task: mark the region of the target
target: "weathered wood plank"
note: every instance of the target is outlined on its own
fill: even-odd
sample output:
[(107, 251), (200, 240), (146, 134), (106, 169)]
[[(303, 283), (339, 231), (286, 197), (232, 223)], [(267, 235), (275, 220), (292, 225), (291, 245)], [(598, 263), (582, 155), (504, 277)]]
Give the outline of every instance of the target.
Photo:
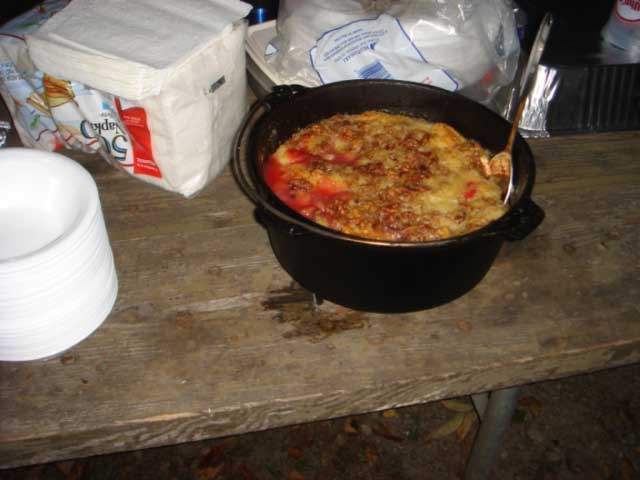
[(405, 315), (374, 315), (350, 311), (327, 303), (314, 310), (308, 293), (295, 286), (273, 258), (265, 231), (253, 219), (252, 208), (226, 172), (196, 198), (187, 200), (136, 182), (96, 158), (79, 157), (98, 182), (121, 283), (115, 310), (96, 333), (69, 351), (66, 359), (0, 365), (0, 463), (3, 467), (194, 440), (421, 402), (627, 364), (640, 361), (640, 231), (639, 224), (640, 190), (639, 133), (629, 132), (531, 141), (538, 162), (538, 181), (533, 197), (548, 212), (544, 224), (526, 240), (506, 245), (484, 281), (463, 298), (437, 309)]

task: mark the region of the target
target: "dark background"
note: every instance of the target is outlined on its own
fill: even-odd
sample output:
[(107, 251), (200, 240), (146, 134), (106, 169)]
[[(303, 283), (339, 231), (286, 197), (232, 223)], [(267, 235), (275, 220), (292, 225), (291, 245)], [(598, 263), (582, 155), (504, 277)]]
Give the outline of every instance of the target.
[[(531, 15), (533, 22), (547, 10), (552, 11), (564, 23), (574, 23), (582, 25), (586, 28), (592, 27), (599, 28), (606, 22), (615, 0), (593, 0), (589, 1), (579, 0), (517, 0), (517, 3)], [(0, 25), (41, 2), (39, 0), (5, 0), (0, 7)], [(277, 8), (278, 0), (251, 0), (247, 2), (257, 7), (267, 8), (270, 17)]]
[(36, 5), (39, 4), (41, 0), (4, 0), (0, 6), (0, 25), (8, 21), (31, 8)]

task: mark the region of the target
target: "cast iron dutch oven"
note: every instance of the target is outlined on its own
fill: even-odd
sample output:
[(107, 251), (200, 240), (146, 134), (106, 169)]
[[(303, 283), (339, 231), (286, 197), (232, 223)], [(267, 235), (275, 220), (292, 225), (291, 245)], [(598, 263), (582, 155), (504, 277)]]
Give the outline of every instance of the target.
[(389, 80), (364, 80), (340, 82), (309, 89), (297, 86), (279, 86), (269, 95), (255, 103), (247, 115), (236, 137), (232, 167), (239, 186), (256, 206), (256, 215), (267, 230), (274, 253), (281, 265), (300, 285), (324, 299), (358, 310), (377, 312), (410, 312), (434, 307), (456, 299), (476, 286), (489, 270), (504, 241), (521, 240), (536, 228), (544, 218), (544, 212), (530, 199), (535, 175), (535, 166), (530, 148), (521, 136), (516, 139), (513, 152), (515, 189), (510, 208), (505, 215), (483, 228), (465, 235), (443, 240), (417, 243), (400, 243), (368, 240), (343, 234), (311, 222), (282, 203), (270, 190), (262, 176), (262, 165), (281, 143), (302, 127), (338, 113), (358, 113), (373, 109), (405, 114), (450, 124), (465, 136), (474, 139), (494, 153), (503, 149), (511, 124), (487, 108), (458, 94), (421, 84)]

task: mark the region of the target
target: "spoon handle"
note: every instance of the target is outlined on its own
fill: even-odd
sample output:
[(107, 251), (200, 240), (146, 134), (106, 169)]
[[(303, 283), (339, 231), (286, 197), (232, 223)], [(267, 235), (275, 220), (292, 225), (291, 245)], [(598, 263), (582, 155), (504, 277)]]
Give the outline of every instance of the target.
[(537, 32), (518, 90), (518, 102), (516, 111), (512, 123), (507, 142), (503, 151), (508, 153), (510, 159), (509, 178), (506, 192), (503, 201), (505, 205), (509, 204), (512, 192), (514, 191), (514, 164), (512, 156), (512, 150), (522, 115), (529, 95), (534, 85), (538, 67), (541, 58), (553, 23), (553, 17), (549, 11), (543, 18)]

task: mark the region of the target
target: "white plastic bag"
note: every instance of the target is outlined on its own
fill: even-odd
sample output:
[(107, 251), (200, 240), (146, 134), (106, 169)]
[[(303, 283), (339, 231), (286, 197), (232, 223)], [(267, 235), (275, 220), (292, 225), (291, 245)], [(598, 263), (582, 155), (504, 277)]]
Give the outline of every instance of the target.
[(451, 91), (457, 91), (500, 110), (492, 101), (500, 88), (511, 83), (516, 73), (520, 50), (512, 4), (507, 0), (281, 0), (277, 23), (277, 36), (272, 43), (278, 51), (266, 59), (285, 82), (315, 86), (340, 80), (368, 78), (390, 78), (432, 84)]

